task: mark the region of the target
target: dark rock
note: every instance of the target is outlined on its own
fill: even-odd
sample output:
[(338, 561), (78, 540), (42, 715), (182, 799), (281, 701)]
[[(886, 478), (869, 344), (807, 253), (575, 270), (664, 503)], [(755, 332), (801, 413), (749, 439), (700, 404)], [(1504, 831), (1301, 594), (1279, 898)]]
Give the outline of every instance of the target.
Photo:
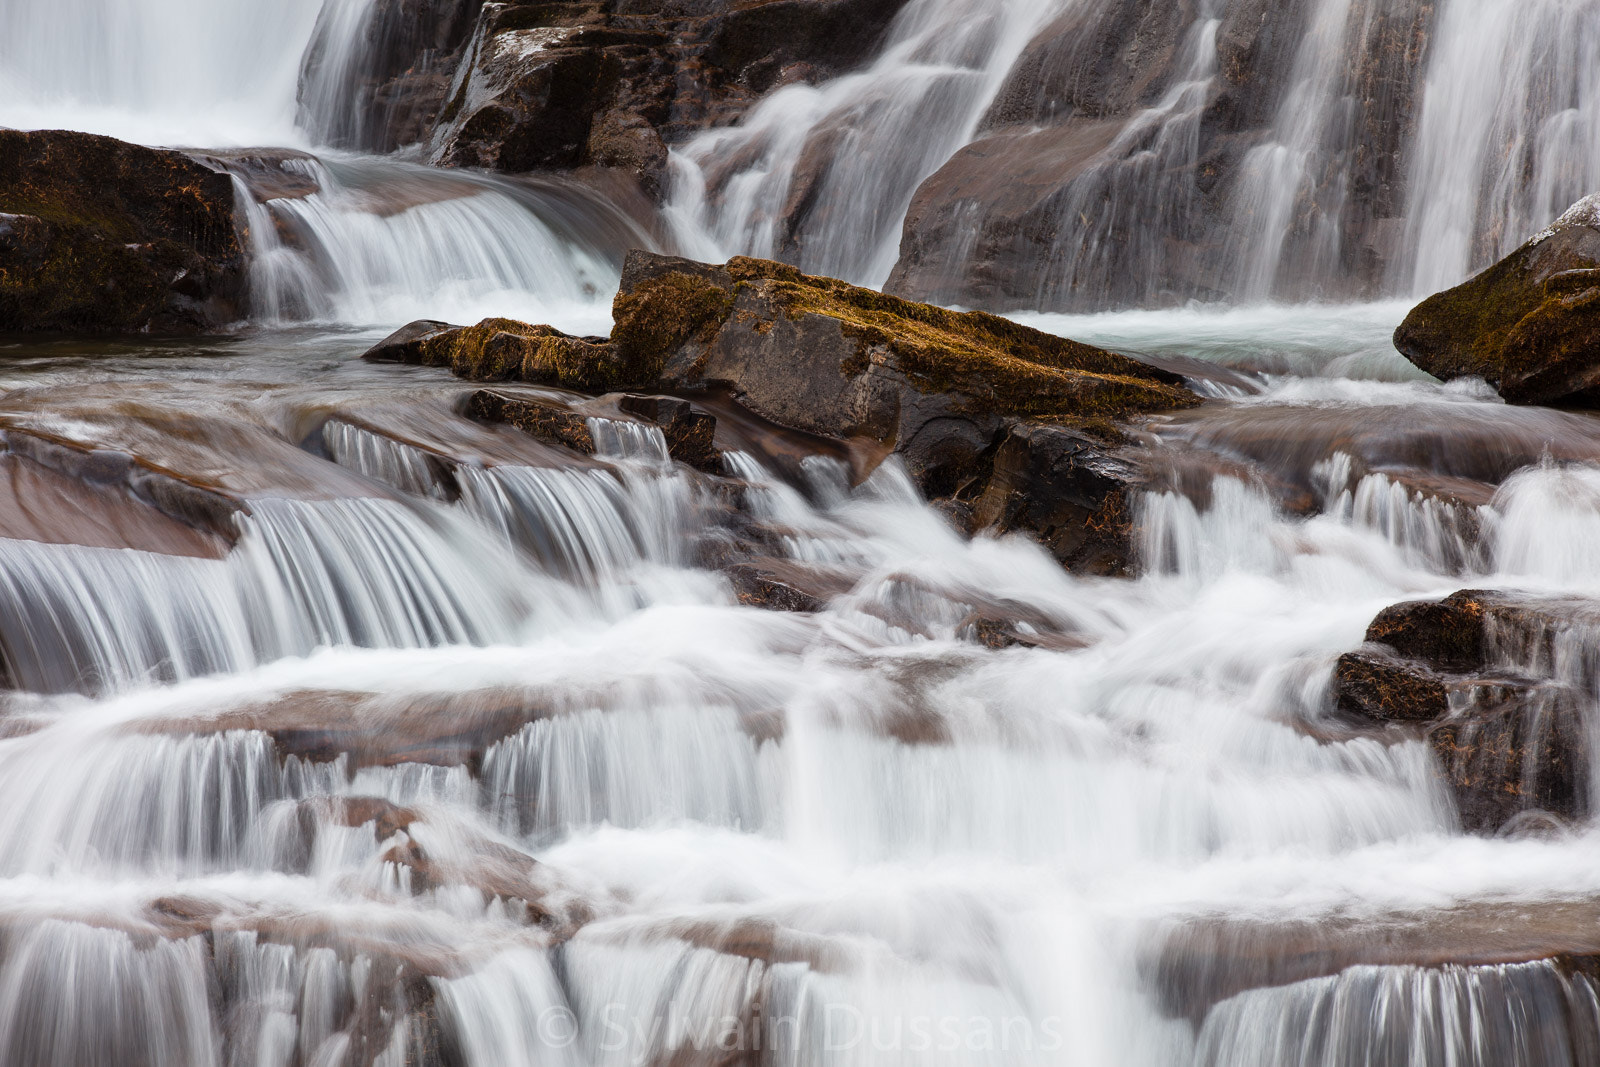
[(1576, 822), (1587, 817), (1590, 811), (1588, 731), (1577, 695), (1571, 690), (1560, 686), (1492, 687), (1462, 713), (1429, 730), (1428, 740), (1449, 782), (1464, 829), (1471, 833), (1493, 834), (1525, 812), (1542, 811)]
[[(1171, 110), (1167, 101), (1192, 74), (1190, 37), (1196, 20), (1191, 6), (1142, 0), (1109, 0), (1071, 7), (1040, 30), (1011, 70), (978, 135), (918, 188), (906, 218), (899, 259), (885, 289), (910, 298), (994, 309), (1066, 310), (1226, 298), (1240, 279), (1240, 192), (1252, 150), (1267, 142), (1294, 77), (1294, 65), (1314, 4), (1276, 0), (1234, 0), (1223, 7), (1215, 41), (1219, 69), (1200, 111)], [(1403, 221), (1402, 148), (1418, 110), (1432, 0), (1396, 0), (1368, 7), (1349, 27), (1344, 47), (1346, 113), (1312, 157), (1304, 194), (1283, 243), (1275, 295), (1287, 297), (1377, 295), (1396, 252)], [(1339, 231), (1336, 271), (1318, 234)]]
[[(765, 261), (737, 257), (722, 267), (635, 251), (624, 266), (609, 343), (571, 337), (551, 328), (492, 318), (472, 327), (434, 331), (431, 323), (411, 326), (369, 355), (443, 366), (474, 380), (518, 380), (592, 392), (658, 388), (727, 398), (767, 423), (836, 441), (864, 440), (898, 455), (929, 497), (957, 498), (984, 525), (1033, 531), (1069, 566), (1096, 573), (1124, 573), (1130, 568), (1131, 490), (1144, 482), (1111, 420), (1200, 403), (1176, 374), (981, 312), (962, 313), (904, 300)], [(677, 458), (703, 466), (716, 425), (668, 398), (623, 398), (623, 407), (660, 423)]]
[(490, 390), (478, 390), (469, 399), (467, 412), (470, 418), (488, 422), (505, 422), (539, 439), (589, 455), (595, 452), (595, 442), (586, 417), (560, 404), (504, 395)]
[(1076, 571), (1098, 574), (1128, 574), (1136, 563), (1132, 540), (1133, 494), (1147, 483), (1147, 474), (1128, 450), (1074, 428), (1020, 422), (1005, 435), (993, 459), (992, 475), (974, 505), (975, 524), (1000, 531), (1025, 530), (1034, 533), (1059, 560)]
[[(380, 153), (427, 140), (450, 89), (452, 80), (477, 22), (484, 0), (374, 0), (364, 18), (360, 41), (351, 55), (340, 55), (326, 31), (335, 27), (321, 20), (303, 59), (300, 73), (301, 125), (316, 132), (318, 142)], [(331, 114), (319, 114), (315, 97), (320, 90), (339, 103)], [(335, 9), (325, 9), (324, 20)]]
[(427, 341), (446, 331), (461, 328), (438, 320), (415, 320), (393, 332), (364, 353), (361, 358), (369, 361), (420, 364), (426, 362), (426, 345)]
[(1483, 669), (1485, 665), (1485, 612), (1493, 593), (1465, 589), (1440, 601), (1406, 602), (1383, 609), (1369, 626), (1366, 636), (1367, 641), (1387, 645), (1400, 655), (1426, 664), (1437, 670), (1464, 672)]
[(73, 132), (0, 130), (0, 330), (190, 333), (214, 329), (237, 320), (244, 312), (246, 260), (234, 228), (232, 179), (179, 152), (150, 149), (99, 136)]
[(1425, 666), (1376, 651), (1357, 651), (1339, 656), (1335, 673), (1336, 698), (1338, 707), (1347, 713), (1379, 722), (1430, 723), (1444, 718), (1449, 712), (1449, 695), (1445, 681)]
[(822, 80), (869, 58), (904, 0), (624, 0), (485, 3), (431, 139), (434, 162), (515, 172), (544, 168), (606, 167), (629, 173), (649, 192), (657, 192), (665, 168), (669, 143), (706, 126), (730, 121), (759, 95), (789, 80)]
[(1590, 813), (1589, 744), (1585, 715), (1594, 678), (1593, 666), (1557, 648), (1557, 641), (1586, 647), (1597, 617), (1594, 605), (1580, 601), (1535, 598), (1466, 589), (1440, 601), (1402, 603), (1382, 610), (1367, 630), (1368, 648), (1340, 656), (1334, 676), (1337, 707), (1358, 719), (1423, 727), (1466, 831), (1492, 834), (1516, 820), (1537, 812), (1563, 820), (1580, 820)]
[(1487, 380), (1508, 402), (1592, 407), (1600, 403), (1600, 198), (1597, 194), (1574, 205), (1553, 226), (1466, 283), (1428, 298), (1411, 312), (1395, 333), (1394, 345), (1418, 367), (1444, 380), (1475, 375)]
[(770, 564), (781, 564), (774, 559), (766, 566), (750, 563), (733, 565), (724, 569), (739, 602), (744, 605), (791, 612), (818, 612), (826, 606), (824, 599), (797, 586), (792, 577), (781, 574)]
[(617, 403), (621, 410), (657, 425), (661, 430), (666, 441), (669, 455), (674, 459), (709, 473), (722, 473), (722, 456), (715, 446), (717, 423), (716, 417), (685, 400), (673, 397), (626, 394)]

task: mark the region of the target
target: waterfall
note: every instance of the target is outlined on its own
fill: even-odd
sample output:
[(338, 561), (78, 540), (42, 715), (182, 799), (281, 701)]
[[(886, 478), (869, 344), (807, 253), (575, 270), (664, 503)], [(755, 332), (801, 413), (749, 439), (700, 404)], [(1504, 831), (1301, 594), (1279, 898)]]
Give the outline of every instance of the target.
[[(372, 0), (31, 0), (0, 5), (0, 123), (67, 125), (190, 147), (232, 176), (251, 257), (252, 324), (221, 338), (5, 338), (6, 524), (0, 552), (0, 1063), (57, 1067), (696, 1067), (982, 1067), (1588, 1063), (1600, 1056), (1600, 850), (1600, 418), (1505, 404), (1481, 383), (1439, 384), (1404, 363), (1388, 341), (1407, 304), (1161, 308), (1437, 287), (1510, 247), (1599, 177), (1600, 16), (1593, 1), (1201, 0), (1169, 11), (1140, 0), (908, 0), (875, 59), (830, 81), (785, 83), (726, 125), (673, 145), (664, 229), (609, 200), (591, 175), (490, 175), (376, 155), (394, 18), (463, 5)], [(717, 418), (718, 474), (681, 464), (635, 402), (513, 382), (495, 386), (584, 420), (592, 455), (469, 416), (478, 382), (358, 358), (394, 322), (508, 314), (601, 334), (625, 248), (665, 242), (710, 259), (751, 252), (874, 285), (891, 277), (910, 207), (945, 165), (984, 166), (983, 141), (1050, 134), (1057, 119), (1094, 128), (1043, 191), (1016, 237), (1026, 298), (1046, 309), (1137, 302), (1131, 311), (1026, 316), (1042, 328), (1187, 368), (1207, 402), (1095, 435), (1078, 457), (1009, 472), (1063, 486), (1049, 523), (1126, 543), (1127, 577), (1086, 576), (1005, 520), (1023, 493), (987, 475), (930, 504), (896, 455), (765, 426), (719, 393), (694, 399)], [(1019, 128), (995, 125), (1062, 34), (1093, 71), (1133, 85), (1106, 111), (1065, 90)], [(1349, 708), (1351, 662), (1401, 674), (1441, 708), (1432, 722), (1386, 722)], [(1441, 617), (1464, 599), (1483, 614), (1435, 665), (1407, 664), (1373, 619)], [(622, 65), (666, 56), (646, 32), (660, 5), (616, 4), (576, 31)], [(959, 205), (961, 256), (989, 257), (987, 204)], [(1113, 451), (1119, 483), (1099, 512), (1073, 497)], [(445, 46), (399, 74), (443, 85)], [(184, 503), (204, 496), (205, 530), (188, 536)], [(713, 20), (723, 4), (674, 7)]]
[(576, 192), (560, 197), (485, 175), (444, 172), (415, 164), (332, 157), (285, 160), (284, 170), (311, 178), (317, 191), (248, 202), (252, 248), (252, 299), (259, 318), (269, 322), (318, 321), (380, 324), (422, 317), (468, 322), (493, 314), (508, 314), (535, 322), (553, 322), (579, 333), (608, 332), (610, 298), (623, 252), (629, 246), (651, 246), (653, 242), (635, 223), (601, 199)]
[(1062, 0), (914, 0), (896, 18), (880, 57), (868, 68), (816, 87), (799, 85), (782, 88), (760, 102), (737, 127), (705, 132), (674, 150), (667, 218), (679, 246), (689, 255), (718, 261), (740, 254), (792, 260), (805, 271), (881, 286), (895, 263), (904, 214), (918, 185), (971, 137), (1015, 59)]
[(0, 126), (85, 129), (139, 142), (193, 145), (300, 143), (294, 124), (297, 81), (302, 55), (323, 4), (321, 0), (290, 0), (269, 6), (209, 0), (68, 0), (57, 4), (9, 3), (0, 12)]
[(1568, 205), (1600, 188), (1600, 10), (1580, 0), (1537, 0), (1508, 5), (1487, 0), (1448, 0), (1440, 5), (1416, 135), (1411, 147), (1404, 258), (1396, 265), (1396, 292), (1425, 294), (1453, 284), (1511, 251), (1561, 214)]

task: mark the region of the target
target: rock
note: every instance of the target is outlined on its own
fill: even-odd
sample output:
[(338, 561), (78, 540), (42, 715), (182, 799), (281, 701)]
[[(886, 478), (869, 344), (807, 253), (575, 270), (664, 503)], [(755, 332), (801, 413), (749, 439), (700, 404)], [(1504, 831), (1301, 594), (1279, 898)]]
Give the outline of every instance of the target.
[(1494, 265), (1459, 286), (1431, 296), (1413, 309), (1394, 334), (1395, 347), (1418, 367), (1442, 379), (1481, 376), (1511, 403), (1589, 407), (1600, 404), (1600, 193), (1574, 204), (1555, 224)]
[(1590, 813), (1589, 743), (1584, 711), (1593, 682), (1593, 667), (1571, 651), (1591, 645), (1600, 612), (1589, 602), (1464, 589), (1440, 601), (1399, 603), (1381, 611), (1367, 630), (1367, 648), (1340, 656), (1335, 673), (1336, 702), (1340, 710), (1356, 719), (1421, 728), (1453, 796), (1464, 830), (1492, 834), (1533, 812), (1567, 820), (1580, 820)]
[(826, 598), (807, 591), (795, 584), (795, 577), (781, 560), (768, 560), (765, 566), (755, 563), (735, 564), (724, 569), (739, 602), (744, 605), (791, 612), (816, 612), (826, 607)]
[(181, 153), (135, 146), (111, 138), (73, 132), (0, 130), (0, 331), (34, 331), (195, 333), (215, 329), (239, 319), (244, 312), (246, 258), (234, 228), (232, 180)]
[[(963, 313), (911, 302), (772, 262), (739, 257), (719, 266), (634, 251), (625, 262), (610, 341), (572, 337), (551, 328), (492, 318), (472, 327), (439, 330), (434, 323), (412, 324), (367, 356), (444, 366), (471, 380), (516, 380), (595, 393), (642, 389), (723, 395), (768, 423), (835, 441), (866, 440), (898, 455), (928, 497), (954, 497), (986, 525), (1037, 532), (1064, 563), (1094, 573), (1124, 573), (1130, 568), (1131, 492), (1145, 483), (1110, 420), (1200, 403), (1179, 375), (981, 312)], [(715, 426), (669, 413), (670, 401), (623, 398), (623, 408), (643, 415), (647, 403), (681, 459), (700, 466)]]
[(392, 333), (362, 354), (362, 359), (371, 361), (421, 364), (427, 361), (427, 342), (443, 332), (462, 328), (437, 320), (415, 320)]
[(1393, 648), (1400, 656), (1420, 661), (1437, 670), (1462, 672), (1485, 669), (1485, 621), (1494, 593), (1464, 589), (1440, 601), (1405, 602), (1383, 609), (1369, 626), (1365, 639)]
[(1428, 739), (1451, 789), (1464, 831), (1492, 835), (1524, 812), (1545, 812), (1573, 822), (1584, 820), (1590, 812), (1588, 732), (1578, 698), (1570, 689), (1559, 686), (1495, 686), (1479, 694), (1468, 708), (1429, 731)]
[(669, 143), (708, 125), (729, 122), (759, 94), (790, 80), (816, 81), (851, 68), (872, 55), (887, 26), (906, 0), (579, 0), (485, 3), (431, 137), (432, 159), (438, 163), (506, 171), (595, 166), (628, 172), (651, 194), (659, 190)]
[(316, 142), (380, 153), (428, 140), (483, 8), (483, 0), (373, 0), (364, 17), (358, 45), (347, 54), (324, 31), (339, 32), (338, 19), (328, 17), (336, 8), (325, 11), (301, 64), (299, 88), (301, 124), (316, 133)]
[(975, 524), (1002, 532), (1025, 530), (1032, 532), (1060, 560), (1075, 571), (1097, 574), (1130, 574), (1135, 562), (1132, 520), (1135, 507), (1130, 495), (1146, 485), (1149, 477), (1130, 452), (1082, 431), (1059, 426), (1022, 423), (1013, 426), (1002, 440), (993, 460), (992, 474), (974, 505)]
[[(1309, 5), (1268, 0), (1232, 0), (1218, 9), (1215, 44), (1218, 66), (1203, 95), (1179, 103), (1183, 85), (1194, 77), (1195, 19), (1192, 8), (1149, 0), (1108, 0), (1069, 6), (1040, 29), (1010, 71), (976, 137), (919, 186), (907, 213), (898, 260), (885, 289), (909, 298), (993, 309), (1074, 310), (1249, 296), (1251, 180), (1261, 166), (1252, 153), (1285, 135), (1273, 128), (1296, 77), (1295, 58), (1308, 31)], [(1283, 239), (1273, 293), (1284, 298), (1370, 297), (1379, 294), (1403, 228), (1402, 147), (1414, 124), (1425, 67), (1426, 28), (1434, 15), (1434, 0), (1397, 0), (1365, 8), (1343, 39), (1341, 97), (1345, 108), (1307, 164), (1312, 168)]]
[(717, 423), (716, 417), (685, 400), (673, 397), (625, 394), (617, 402), (621, 410), (657, 425), (665, 438), (669, 455), (676, 460), (710, 473), (722, 473), (722, 456), (715, 446)]
[(1444, 680), (1426, 667), (1382, 652), (1359, 651), (1340, 655), (1336, 666), (1335, 681), (1337, 705), (1342, 711), (1378, 722), (1429, 723), (1442, 719), (1449, 713), (1449, 694)]
[(589, 455), (595, 454), (596, 445), (586, 417), (560, 404), (504, 395), (490, 390), (478, 390), (469, 399), (467, 412), (470, 418), (488, 422), (505, 422), (539, 439)]
[[(467, 412), (471, 418), (485, 422), (504, 422), (541, 440), (589, 455), (596, 453), (597, 445), (589, 425), (589, 415), (556, 402), (509, 395), (491, 390), (479, 390), (469, 397)], [(716, 418), (680, 398), (626, 394), (617, 399), (618, 409), (660, 427), (671, 458), (711, 473), (721, 473), (721, 455), (714, 446)]]

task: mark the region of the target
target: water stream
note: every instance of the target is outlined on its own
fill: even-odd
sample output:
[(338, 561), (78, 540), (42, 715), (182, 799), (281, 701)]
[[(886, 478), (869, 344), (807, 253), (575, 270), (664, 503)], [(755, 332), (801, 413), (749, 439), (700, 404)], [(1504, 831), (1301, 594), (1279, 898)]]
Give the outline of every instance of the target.
[[(719, 477), (670, 463), (656, 430), (591, 413), (597, 456), (580, 457), (462, 415), (469, 386), (440, 370), (364, 364), (357, 355), (403, 319), (506, 314), (604, 333), (621, 251), (660, 232), (692, 254), (779, 253), (811, 269), (882, 283), (914, 188), (968, 140), (1030, 37), (1073, 2), (912, 0), (864, 71), (770, 95), (739, 124), (678, 145), (665, 232), (578, 186), (429, 168), (317, 147), (340, 138), (337, 83), (365, 4), (77, 1), (0, 6), (0, 123), (78, 127), (210, 149), (238, 175), (253, 253), (254, 321), (223, 337), (185, 341), (0, 338), (0, 423), (10, 495), (0, 521), (0, 1063), (24, 1065), (750, 1066), (1580, 1064), (1600, 1059), (1600, 853), (1592, 820), (1527, 819), (1498, 836), (1468, 833), (1431, 748), (1413, 735), (1350, 731), (1333, 712), (1333, 666), (1383, 606), (1472, 587), (1600, 598), (1600, 416), (1505, 406), (1483, 384), (1432, 382), (1387, 343), (1408, 302), (1019, 314), (1029, 324), (1118, 350), (1219, 364), (1203, 407), (1150, 419), (1138, 446), (1155, 467), (1190, 473), (1138, 496), (1135, 577), (1074, 577), (1026, 538), (960, 535), (890, 460), (859, 484), (828, 454), (785, 465), (736, 451)], [(1497, 69), (1529, 75), (1552, 39), (1575, 50), (1541, 72), (1552, 110), (1430, 99), (1419, 125), (1413, 266), (1394, 291), (1458, 278), (1501, 233), (1543, 224), (1569, 190), (1593, 187), (1592, 4), (1519, 4)], [(1286, 61), (1291, 83), (1240, 197), (1240, 294), (1267, 298), (1288, 254), (1289, 186), (1342, 165), (1338, 114), (1318, 108), (1343, 82), (1318, 42), (1346, 40), (1361, 0), (1318, 0)], [(1083, 193), (1130, 209), (1090, 237), (1149, 222), (1128, 249), (1159, 255), (1159, 225), (1122, 191), (1188, 156), (1216, 74), (1222, 2), (1200, 4), (1182, 39), (1183, 75), (1138, 116)], [(1495, 646), (1498, 664), (1562, 687), (1588, 736), (1600, 737), (1594, 610), (1577, 606), (1558, 635)], [(1549, 170), (1433, 162), (1464, 122), (1534, 122)], [(749, 607), (717, 562), (735, 550), (787, 569), (823, 606), (799, 613)], [(1483, 58), (1462, 43), (1485, 4), (1446, 0), (1428, 76), (1443, 85)], [(1474, 230), (1449, 246), (1429, 196), (1476, 173)], [(71, 475), (61, 442), (121, 458), (124, 481)], [(324, 80), (296, 101), (296, 76), (320, 18)], [(260, 144), (288, 146), (271, 165), (304, 185), (261, 195)], [(206, 524), (169, 513), (174, 478), (211, 503)], [(1022, 640), (993, 648), (978, 624), (995, 619)]]

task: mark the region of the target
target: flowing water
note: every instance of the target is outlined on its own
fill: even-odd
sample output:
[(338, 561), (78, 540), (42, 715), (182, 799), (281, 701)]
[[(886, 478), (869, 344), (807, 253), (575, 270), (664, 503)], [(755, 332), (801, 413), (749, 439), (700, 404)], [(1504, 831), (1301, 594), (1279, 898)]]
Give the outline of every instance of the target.
[[(1019, 315), (1043, 329), (1190, 367), (1209, 403), (1141, 426), (1141, 455), (1173, 476), (1138, 497), (1135, 577), (1077, 578), (1026, 539), (959, 535), (890, 460), (860, 481), (833, 455), (732, 431), (722, 477), (672, 464), (658, 431), (591, 400), (533, 390), (588, 417), (598, 454), (584, 458), (462, 415), (471, 387), (438, 370), (364, 364), (357, 355), (401, 319), (506, 313), (603, 333), (620, 252), (656, 232), (599, 195), (568, 185), (445, 171), (311, 147), (360, 138), (340, 101), (368, 5), (73, 2), (0, 7), (0, 122), (98, 129), (150, 141), (202, 144), (238, 177), (253, 259), (254, 321), (226, 337), (188, 341), (0, 340), (0, 663), (0, 1063), (26, 1065), (700, 1065), (1580, 1064), (1600, 1059), (1600, 857), (1593, 824), (1526, 811), (1498, 837), (1468, 832), (1428, 745), (1407, 733), (1352, 732), (1332, 708), (1333, 665), (1386, 604), (1480, 587), (1562, 598), (1558, 628), (1496, 636), (1496, 665), (1556, 688), (1599, 740), (1600, 417), (1503, 405), (1482, 383), (1437, 384), (1387, 343), (1406, 302)], [(811, 268), (881, 282), (914, 187), (968, 139), (1030, 36), (1071, 2), (913, 0), (873, 65), (823, 86), (780, 89), (738, 125), (680, 146), (667, 222), (674, 241), (701, 255), (779, 251)], [(1417, 284), (1452, 279), (1593, 181), (1592, 5), (1555, 0), (1511, 7), (1443, 2), (1429, 83), (1495, 64), (1550, 107), (1430, 95), (1418, 132)], [(1284, 189), (1342, 165), (1333, 42), (1354, 39), (1361, 0), (1318, 0), (1284, 64), (1290, 84), (1239, 197), (1240, 292), (1266, 297), (1296, 251)], [(1182, 41), (1183, 71), (1084, 186), (1143, 219), (1127, 183), (1149, 181), (1175, 211), (1186, 202), (1161, 177), (1188, 153), (1216, 74), (1222, 3), (1199, 5)], [(821, 602), (806, 613), (749, 607), (721, 565), (732, 559), (778, 570)], [(1456, 137), (1492, 149), (1511, 123), (1547, 170), (1486, 158), (1454, 171), (1433, 159)], [(1427, 209), (1448, 184), (1476, 221), (1449, 247)], [(1548, 66), (1532, 60), (1554, 39), (1572, 51)], [(982, 638), (996, 622), (1020, 640), (1000, 649)], [(1130, 247), (1160, 254), (1156, 220)], [(1577, 775), (1590, 798), (1600, 762)]]

